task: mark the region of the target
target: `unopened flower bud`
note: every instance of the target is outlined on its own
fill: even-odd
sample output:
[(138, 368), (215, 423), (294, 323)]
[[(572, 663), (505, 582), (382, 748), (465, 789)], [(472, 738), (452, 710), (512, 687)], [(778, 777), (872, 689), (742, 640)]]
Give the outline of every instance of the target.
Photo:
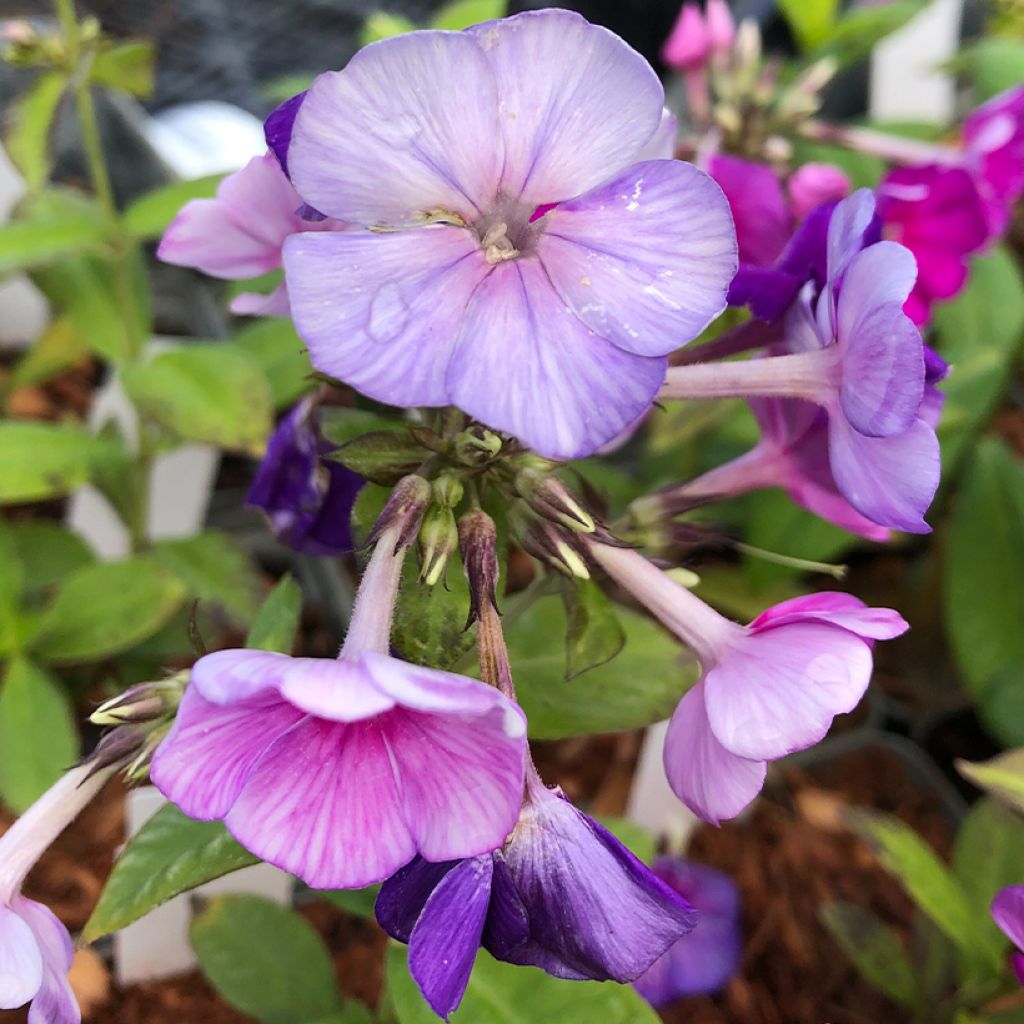
[(464, 489), (460, 480), (450, 475), (444, 475), (435, 480), (432, 485), (433, 496), (434, 502), (448, 509), (454, 509), (462, 499)]
[(570, 529), (586, 533), (594, 533), (595, 525), (593, 517), (582, 507), (568, 488), (556, 477), (549, 475), (541, 475), (529, 469), (519, 473), (515, 481), (515, 489), (537, 514), (565, 526)]
[(710, 44), (713, 53), (724, 53), (730, 50), (735, 39), (736, 31), (735, 23), (730, 9), (726, 0), (707, 0), (705, 11), (705, 23)]
[(568, 530), (550, 520), (539, 518), (523, 501), (514, 503), (509, 512), (509, 523), (524, 550), (534, 557), (567, 576), (589, 580), (590, 574), (583, 553), (583, 548), (577, 532)]
[(187, 680), (187, 672), (181, 672), (165, 680), (137, 684), (103, 703), (88, 718), (93, 724), (101, 726), (115, 726), (153, 722), (165, 716), (173, 716), (182, 696)]
[(497, 554), (497, 533), (494, 521), (483, 509), (475, 508), (463, 515), (458, 522), (459, 545), (465, 574), (469, 584), (470, 606), (467, 628), (480, 617), (485, 604), (497, 609), (496, 589), (499, 577), (499, 566)]
[(737, 88), (740, 95), (748, 94), (757, 80), (760, 66), (762, 49), (760, 28), (754, 19), (744, 19), (740, 24), (737, 31), (734, 49), (736, 68), (735, 73)]
[(470, 465), (478, 465), (488, 462), (501, 452), (503, 445), (503, 440), (499, 435), (485, 428), (479, 426), (475, 426), (456, 435), (452, 442), (452, 449), (454, 457), (460, 462)]
[(415, 474), (410, 474), (398, 482), (393, 489), (368, 538), (368, 543), (373, 543), (383, 533), (392, 528), (397, 528), (396, 551), (411, 544), (417, 533), (425, 512), (430, 502), (432, 493), (431, 485), (425, 478)]
[(420, 580), (431, 588), (443, 578), (450, 556), (458, 547), (458, 532), (454, 516), (451, 508), (441, 504), (432, 504), (424, 517), (418, 536), (418, 541), (421, 563)]
[(678, 71), (683, 71), (703, 66), (710, 55), (712, 45), (704, 17), (696, 4), (688, 0), (682, 7), (672, 31), (662, 47), (661, 56), (666, 65)]

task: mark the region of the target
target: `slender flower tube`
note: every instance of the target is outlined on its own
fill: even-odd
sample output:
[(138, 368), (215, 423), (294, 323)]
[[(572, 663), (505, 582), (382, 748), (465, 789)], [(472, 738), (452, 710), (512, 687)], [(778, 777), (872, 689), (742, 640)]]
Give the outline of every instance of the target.
[(69, 771), (17, 820), (0, 839), (0, 1009), (14, 1009), (30, 1003), (29, 1024), (80, 1024), (81, 1013), (67, 979), (73, 956), (72, 944), (67, 929), (48, 908), (21, 895), (21, 886), (28, 872), (47, 848), (99, 791), (119, 766), (111, 765), (99, 771), (87, 764)]
[(203, 820), (222, 819), (234, 836), (252, 852), (320, 888), (354, 888), (382, 880), (419, 853), (432, 862), (482, 854), (500, 845), (516, 823), (524, 783), (525, 719), (520, 709), (496, 690), (471, 678), (401, 662), (387, 654), (395, 599), (406, 549), (422, 514), (424, 497), (413, 522), (395, 522), (382, 529), (360, 586), (348, 634), (337, 660), (302, 658), (250, 650), (225, 650), (198, 660), (173, 728), (154, 756), (150, 775), (159, 789), (189, 815)]
[(996, 923), (1016, 947), (1010, 958), (1011, 965), (1019, 982), (1024, 986), (1024, 885), (1013, 885), (1002, 888), (996, 895), (991, 905), (991, 913)]
[(680, 161), (647, 159), (645, 151), (665, 129), (663, 89), (650, 66), (621, 39), (566, 10), (526, 13), (459, 32), (423, 31), (388, 39), (361, 50), (342, 71), (321, 75), (301, 101), (275, 124), (273, 142), (299, 195), (310, 207), (357, 228), (291, 236), (283, 246), (293, 319), (318, 369), (381, 401), (400, 406), (456, 406), (491, 427), (512, 434), (543, 455), (560, 459), (591, 454), (648, 410), (664, 375), (667, 354), (696, 337), (721, 310), (737, 263), (735, 235), (725, 198), (710, 177)]
[(825, 736), (835, 715), (851, 711), (862, 698), (870, 678), (872, 641), (898, 636), (909, 627), (895, 611), (870, 608), (851, 595), (825, 592), (794, 599), (771, 607), (745, 627), (728, 620), (671, 579), (636, 551), (587, 542), (590, 554), (611, 578), (639, 601), (695, 653), (703, 669), (699, 682), (685, 694), (672, 717), (665, 745), (665, 769), (673, 790), (697, 815), (714, 824), (739, 813), (761, 791), (768, 762), (813, 745)]
[(787, 354), (737, 362), (670, 367), (660, 397), (700, 399), (738, 397), (803, 399), (827, 411), (829, 462), (837, 487), (854, 509), (878, 525), (922, 534), (931, 530), (923, 518), (937, 487), (940, 467), (938, 445), (932, 426), (926, 420), (926, 363), (923, 343), (915, 325), (902, 311), (917, 273), (911, 253), (895, 243), (884, 241), (862, 248), (864, 235), (874, 217), (875, 199), (865, 188), (837, 205), (829, 221), (827, 241), (827, 282), (819, 295), (810, 281), (786, 315), (783, 344)]

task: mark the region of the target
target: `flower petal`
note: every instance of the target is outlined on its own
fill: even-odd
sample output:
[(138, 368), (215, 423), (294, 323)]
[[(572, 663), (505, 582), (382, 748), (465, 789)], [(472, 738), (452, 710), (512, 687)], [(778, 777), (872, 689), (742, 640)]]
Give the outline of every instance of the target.
[(1013, 885), (1002, 888), (995, 896), (991, 905), (991, 912), (996, 924), (1019, 949), (1024, 949), (1024, 885)]
[(349, 725), (307, 718), (301, 725), (279, 737), (265, 752), (225, 820), (228, 830), (254, 854), (299, 877), (315, 889), (358, 888), (383, 880), (412, 858), (417, 848), (406, 826), (389, 750), (378, 720)]
[(440, 1017), (446, 1018), (459, 1006), (468, 983), (480, 942), (489, 903), (492, 871), (492, 857), (485, 855), (464, 860), (446, 874), (427, 900), (409, 941), (409, 969), (427, 1001)]
[(302, 712), (283, 701), (265, 697), (225, 706), (207, 702), (194, 684), (186, 689), (171, 731), (155, 751), (150, 776), (160, 792), (190, 816), (204, 821), (222, 818), (235, 802), (252, 770), (269, 744), (301, 720)]
[(663, 358), (646, 358), (626, 353), (582, 324), (556, 292), (539, 261), (527, 257), (499, 264), (479, 287), (469, 305), (449, 369), (449, 401), (490, 426), (513, 434), (540, 454), (557, 460), (587, 456), (620, 433), (649, 407), (663, 379), (666, 363)]
[(31, 1004), (27, 1024), (79, 1024), (82, 1015), (67, 975), (73, 960), (73, 946), (67, 929), (47, 906), (19, 896), (13, 901), (12, 908), (32, 929), (42, 955), (44, 967), (41, 985)]
[(409, 226), (421, 222), (425, 213), (443, 210), (471, 221), (496, 194), (502, 165), (501, 139), (497, 134), (498, 102), (494, 73), (483, 51), (471, 34), (424, 30), (390, 38), (360, 50), (342, 71), (325, 73), (314, 81), (295, 117), (288, 154), (289, 171), (299, 195), (319, 212), (359, 225)]
[(766, 267), (771, 266), (781, 254), (793, 231), (793, 218), (786, 200), (778, 174), (770, 166), (727, 155), (717, 154), (709, 161), (708, 171), (724, 192), (732, 212), (739, 248), (739, 259), (742, 264)]
[(218, 704), (229, 704), (259, 696), (270, 697), (277, 694), (292, 660), (290, 656), (280, 653), (246, 649), (226, 649), (203, 656), (191, 669), (190, 684), (208, 701)]
[(350, 723), (368, 719), (394, 707), (395, 701), (379, 689), (360, 661), (350, 659), (306, 658), (291, 658), (282, 679), (281, 694), (291, 703), (302, 710), (331, 721)]
[(0, 1009), (16, 1009), (35, 997), (43, 982), (44, 964), (42, 952), (30, 925), (10, 907), (0, 904)]
[(286, 286), (282, 281), (272, 292), (266, 294), (245, 292), (236, 295), (229, 304), (230, 311), (236, 315), (243, 316), (277, 316), (286, 317), (290, 315), (290, 306)]
[(445, 380), (457, 336), (471, 295), (490, 270), (474, 237), (467, 229), (435, 226), (402, 232), (382, 233), (366, 232), (304, 233), (289, 238), (283, 251), (292, 317), (317, 369), (386, 404), (402, 406), (439, 406), (451, 403)]
[(920, 418), (904, 433), (882, 438), (868, 437), (855, 431), (841, 415), (829, 415), (829, 449), (831, 466), (837, 486), (853, 507), (877, 524), (911, 533), (928, 533), (932, 529), (923, 519), (937, 488), (941, 469), (939, 446), (934, 430)]
[[(505, 151), (500, 190), (535, 205), (562, 200), (582, 193), (632, 163), (660, 126), (665, 92), (648, 62), (616, 35), (570, 11), (546, 10), (485, 23), (470, 29), (468, 35), (476, 39), (496, 75), (499, 107), (497, 125)], [(491, 138), (486, 145), (498, 150)]]
[(530, 938), (529, 920), (528, 913), (517, 890), (509, 866), (501, 856), (492, 856), (493, 871), (491, 885), (491, 900), (483, 934), (483, 945), (496, 959), (508, 960), (516, 948), (528, 942)]
[(408, 943), (417, 920), (429, 896), (448, 872), (461, 862), (456, 860), (437, 863), (427, 861), (418, 855), (382, 883), (375, 904), (375, 914), (378, 922), (388, 935), (402, 942)]
[(537, 252), (558, 293), (584, 324), (626, 351), (648, 356), (663, 356), (692, 340), (725, 308), (727, 291), (737, 268), (735, 236), (726, 199), (712, 179), (688, 163), (659, 160), (634, 165), (614, 179), (549, 211)]
[(287, 151), (290, 144), (296, 115), (306, 97), (308, 90), (304, 90), (283, 102), (268, 115), (264, 123), (264, 133), (267, 146), (275, 155), (284, 172), (288, 173)]
[(862, 698), (871, 676), (872, 662), (869, 644), (851, 632), (819, 622), (801, 622), (745, 635), (708, 673), (704, 681), (706, 710), (711, 729), (721, 744), (736, 755), (755, 760), (773, 759), (809, 747), (825, 736), (835, 715), (851, 711)]
[(681, 801), (703, 820), (717, 826), (722, 819), (735, 817), (759, 794), (766, 776), (766, 762), (742, 758), (725, 749), (716, 738), (709, 725), (704, 704), (704, 684), (703, 680), (685, 694), (673, 714), (666, 737), (664, 756), (665, 771), (671, 787)]
[(827, 237), (827, 279), (834, 284), (842, 276), (854, 256), (864, 248), (866, 234), (872, 226), (876, 208), (876, 198), (870, 189), (861, 188), (837, 204), (829, 221)]
[(757, 632), (798, 621), (817, 621), (839, 626), (865, 639), (880, 640), (891, 639), (907, 631), (910, 626), (898, 613), (890, 609), (869, 607), (853, 595), (841, 592), (820, 592), (783, 601), (767, 609), (750, 624), (750, 630)]

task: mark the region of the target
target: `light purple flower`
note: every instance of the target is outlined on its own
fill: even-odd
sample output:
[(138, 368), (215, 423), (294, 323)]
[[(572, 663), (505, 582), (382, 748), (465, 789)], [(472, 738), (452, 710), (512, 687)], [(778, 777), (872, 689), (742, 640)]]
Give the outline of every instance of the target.
[(991, 905), (991, 913), (996, 923), (1016, 947), (1010, 958), (1012, 968), (1019, 982), (1024, 986), (1024, 885), (1013, 885), (1001, 889), (995, 896)]
[[(282, 265), (282, 247), (286, 238), (297, 231), (337, 231), (343, 226), (332, 220), (309, 221), (299, 214), (302, 203), (272, 152), (251, 159), (244, 168), (226, 177), (220, 184), (215, 198), (190, 200), (180, 211), (163, 236), (157, 254), (165, 262), (198, 269), (211, 276), (232, 280), (245, 280), (279, 269)], [(282, 282), (271, 294), (243, 293), (232, 299), (231, 310), (239, 314), (288, 316), (289, 310), (286, 288)]]
[(559, 978), (631, 981), (640, 975), (677, 940), (692, 929), (697, 917), (691, 904), (661, 880), (599, 824), (576, 809), (558, 789), (550, 790), (531, 772), (519, 822), (503, 847), (486, 856), (437, 865), (417, 858), (382, 885), (376, 906), (379, 923), (392, 937), (409, 944), (409, 968), (428, 1002), (441, 1017), (447, 1017), (460, 1003), (480, 945), (498, 959), (515, 964), (536, 966)]
[(319, 888), (353, 888), (383, 880), (418, 853), (433, 861), (484, 854), (502, 843), (517, 821), (524, 780), (525, 720), (520, 710), (496, 690), (467, 677), (405, 663), (387, 655), (393, 606), (405, 551), (400, 525), (382, 531), (361, 585), (345, 645), (336, 661), (247, 650), (225, 650), (197, 661), (172, 730), (154, 754), (151, 775), (156, 786), (190, 816), (203, 820), (223, 819), (230, 832), (253, 853)]
[(357, 494), (365, 482), (362, 477), (341, 464), (323, 457), (334, 448), (321, 434), (315, 420), (315, 399), (308, 395), (284, 417), (271, 437), (265, 454), (248, 493), (247, 503), (263, 510), (275, 535), (284, 543), (296, 550), (315, 555), (335, 555), (352, 549), (350, 517)]
[(875, 216), (875, 197), (865, 188), (837, 205), (829, 220), (827, 240), (827, 281), (820, 294), (812, 280), (806, 283), (784, 319), (783, 355), (740, 362), (697, 364), (670, 368), (661, 395), (666, 398), (710, 398), (734, 396), (804, 399), (824, 408), (828, 415), (828, 451), (830, 468), (839, 491), (860, 514), (880, 526), (916, 533), (930, 532), (923, 518), (938, 485), (940, 466), (938, 442), (930, 422), (924, 346), (917, 328), (902, 310), (917, 275), (911, 252), (894, 242), (882, 241), (864, 248), (864, 238)]
[(853, 710), (865, 692), (872, 670), (872, 641), (898, 636), (909, 627), (893, 610), (869, 608), (852, 595), (826, 592), (793, 599), (771, 607), (745, 627), (724, 618), (636, 552), (590, 542), (588, 550), (605, 571), (692, 649), (701, 664), (702, 674), (697, 684), (685, 694), (672, 717), (665, 745), (665, 770), (674, 792), (701, 818), (715, 824), (740, 813), (762, 789), (768, 762), (813, 745), (825, 736), (835, 716)]
[(742, 953), (741, 895), (728, 875), (695, 862), (673, 857), (658, 857), (652, 865), (653, 872), (695, 907), (699, 915), (696, 929), (682, 937), (633, 984), (654, 1007), (664, 1006), (682, 997), (714, 994), (724, 987), (738, 969)]
[(735, 238), (726, 201), (713, 181), (690, 165), (666, 160), (636, 162), (663, 122), (663, 90), (650, 66), (618, 37), (567, 11), (542, 11), (484, 24), (463, 32), (418, 32), (382, 41), (358, 53), (343, 71), (320, 75), (298, 108), (285, 157), (295, 189), (309, 206), (360, 229), (293, 236), (285, 243), (284, 258), (293, 317), (318, 369), (381, 401), (400, 406), (457, 406), (492, 427), (513, 434), (544, 455), (565, 458), (589, 454), (614, 437), (648, 408), (663, 377), (667, 353), (694, 338), (721, 310), (735, 266)]

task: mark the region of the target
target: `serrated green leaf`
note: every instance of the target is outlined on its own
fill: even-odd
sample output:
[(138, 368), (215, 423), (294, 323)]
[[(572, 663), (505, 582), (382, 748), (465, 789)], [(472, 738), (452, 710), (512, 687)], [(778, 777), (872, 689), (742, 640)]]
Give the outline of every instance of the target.
[(252, 649), (290, 653), (294, 645), (299, 626), (302, 604), (302, 593), (291, 575), (285, 575), (279, 581), (260, 607), (246, 639), (246, 646)]
[(459, 31), (484, 22), (495, 20), (505, 17), (507, 10), (507, 0), (454, 0), (442, 7), (431, 19), (430, 27), (435, 29)]
[(944, 577), (945, 626), (957, 663), (988, 727), (1006, 744), (1024, 744), (1024, 715), (1011, 713), (1024, 710), (1024, 631), (1021, 627), (1024, 617), (1024, 537), (1020, 525), (1024, 520), (1024, 466), (1002, 442), (989, 438), (976, 446), (952, 509)]
[(861, 975), (875, 988), (899, 1005), (913, 1010), (917, 1005), (918, 997), (914, 971), (906, 951), (897, 934), (871, 913), (854, 904), (834, 901), (821, 907), (821, 919)]
[(76, 761), (79, 751), (78, 739), (69, 702), (59, 683), (40, 667), (22, 658), (16, 658), (8, 664), (0, 691), (0, 795), (7, 806), (17, 813), (23, 812)]
[(107, 442), (75, 427), (39, 422), (8, 421), (0, 423), (0, 505), (40, 500), (68, 493), (87, 481), (97, 465), (116, 454)]
[(561, 591), (566, 612), (566, 666), (565, 677), (568, 681), (583, 672), (606, 663), (619, 654), (625, 642), (625, 636), (614, 606), (594, 580), (562, 580)]
[(178, 578), (150, 558), (138, 557), (115, 563), (98, 563), (85, 566), (68, 577), (48, 609), (32, 644), (32, 649), (41, 660), (58, 664), (97, 660), (124, 651), (152, 635), (170, 618), (185, 598), (186, 590)]
[(1024, 748), (1018, 748), (1004, 752), (985, 762), (973, 763), (960, 760), (956, 765), (961, 774), (976, 785), (1020, 811), (1024, 812)]
[(270, 384), (273, 405), (276, 410), (290, 405), (314, 386), (313, 371), (306, 348), (289, 319), (277, 317), (263, 317), (232, 335), (232, 343), (252, 357), (260, 364)]
[[(658, 1015), (632, 987), (611, 982), (569, 981), (552, 977), (538, 969), (501, 963), (482, 951), (478, 956), (461, 1005), (449, 1019), (452, 1024), (578, 1024), (658, 1024)], [(423, 998), (409, 972), (405, 947), (392, 942), (388, 947), (386, 967), (387, 993), (399, 1024), (436, 1024), (437, 1017)]]
[(83, 939), (88, 942), (125, 927), (175, 896), (227, 874), (260, 862), (232, 838), (221, 821), (201, 822), (187, 817), (171, 803), (159, 809), (128, 842), (116, 861), (99, 900), (84, 930)]
[(148, 98), (153, 93), (155, 70), (155, 52), (152, 42), (138, 40), (129, 40), (97, 53), (90, 67), (90, 78), (93, 83), (117, 90), (139, 98)]
[(246, 625), (253, 621), (257, 613), (261, 582), (260, 577), (245, 549), (227, 534), (220, 531), (209, 530), (192, 537), (161, 541), (153, 546), (152, 556), (187, 586), (188, 595), (223, 606), (239, 624)]
[(23, 568), (25, 589), (31, 591), (42, 589), (59, 582), (80, 568), (95, 561), (95, 555), (85, 541), (60, 524), (40, 519), (32, 519), (10, 523), (10, 533), (17, 556)]
[(213, 198), (224, 175), (211, 175), (191, 180), (175, 182), (155, 189), (132, 201), (126, 208), (122, 216), (122, 225), (129, 234), (140, 241), (151, 241), (160, 237), (184, 205), (190, 200)]
[(5, 136), (4, 143), (8, 155), (25, 179), (30, 191), (34, 192), (42, 188), (49, 176), (52, 164), (48, 143), (50, 130), (62, 97), (67, 86), (67, 75), (60, 70), (41, 73), (30, 89), (17, 100), (10, 113), (9, 129)]
[(141, 412), (184, 440), (205, 442), (230, 450), (253, 455), (261, 454), (272, 427), (272, 404), (269, 384), (259, 364), (243, 351), (226, 343), (192, 345), (157, 355), (149, 363), (126, 366), (121, 377), (126, 390)]
[(688, 660), (679, 644), (650, 619), (622, 609), (618, 616), (626, 638), (621, 654), (609, 662), (567, 681), (564, 677), (565, 618), (560, 599), (543, 596), (512, 622), (505, 622), (505, 632), (519, 699), (527, 715), (530, 735), (538, 740), (638, 728), (669, 717), (686, 690), (697, 680), (695, 664)]
[(290, 1024), (327, 1018), (341, 1010), (332, 961), (318, 933), (303, 917), (268, 900), (254, 896), (225, 896), (216, 898), (191, 924), (190, 938), (204, 974), (228, 1003), (264, 1024)]

